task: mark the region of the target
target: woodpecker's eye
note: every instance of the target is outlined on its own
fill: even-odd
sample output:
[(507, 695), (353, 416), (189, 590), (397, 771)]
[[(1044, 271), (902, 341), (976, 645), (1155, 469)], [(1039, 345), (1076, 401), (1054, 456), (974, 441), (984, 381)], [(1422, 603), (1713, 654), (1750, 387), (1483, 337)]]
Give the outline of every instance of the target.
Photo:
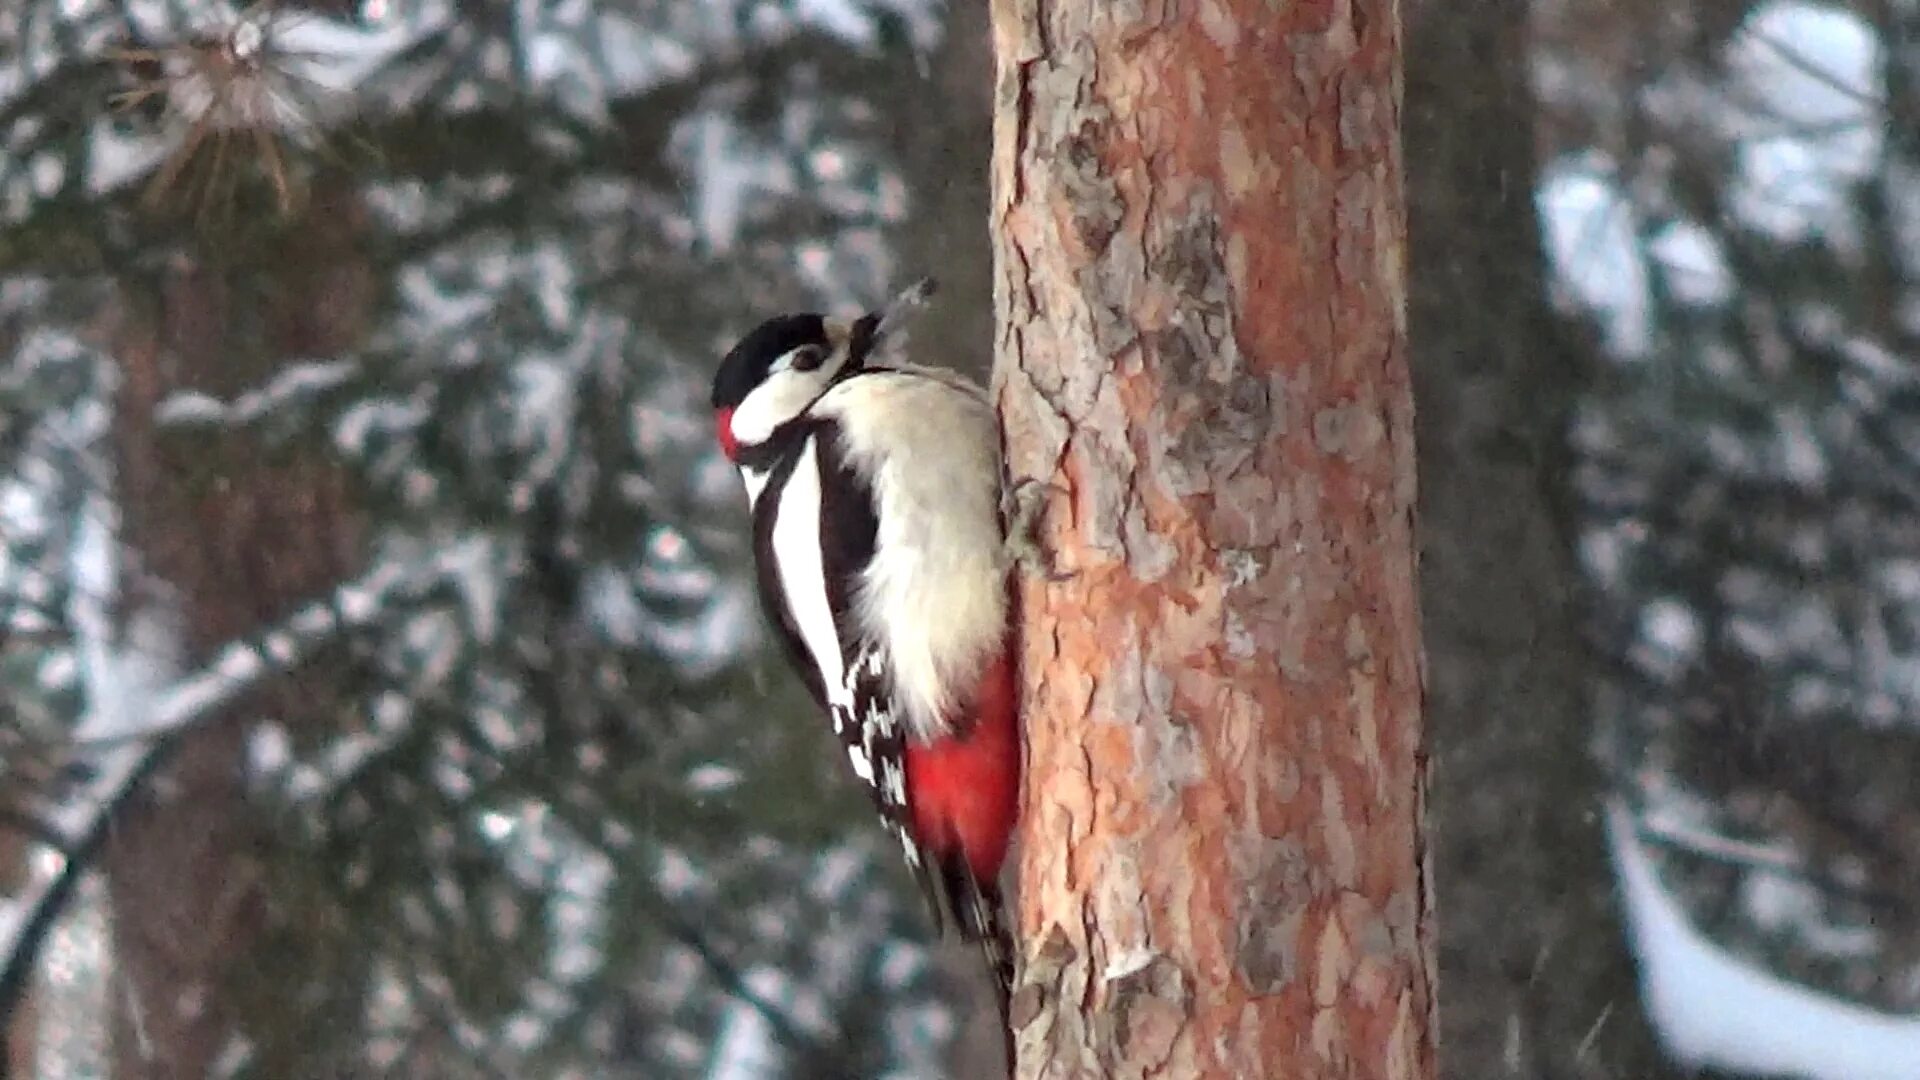
[(826, 358), (826, 351), (822, 348), (810, 345), (796, 349), (789, 354), (787, 366), (792, 370), (798, 372), (810, 372), (820, 367)]

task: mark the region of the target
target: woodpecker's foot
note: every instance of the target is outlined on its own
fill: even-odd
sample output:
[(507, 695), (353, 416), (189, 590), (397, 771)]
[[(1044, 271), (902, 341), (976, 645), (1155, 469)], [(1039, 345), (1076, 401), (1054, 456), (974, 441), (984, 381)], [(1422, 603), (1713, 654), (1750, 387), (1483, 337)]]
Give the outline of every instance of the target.
[(1030, 477), (1015, 479), (1003, 492), (1003, 514), (1007, 523), (1006, 544), (1010, 557), (1025, 573), (1052, 582), (1065, 581), (1075, 576), (1075, 571), (1059, 569), (1039, 538), (1040, 525), (1044, 519), (1049, 495), (1056, 494), (1065, 497), (1070, 494), (1064, 486)]

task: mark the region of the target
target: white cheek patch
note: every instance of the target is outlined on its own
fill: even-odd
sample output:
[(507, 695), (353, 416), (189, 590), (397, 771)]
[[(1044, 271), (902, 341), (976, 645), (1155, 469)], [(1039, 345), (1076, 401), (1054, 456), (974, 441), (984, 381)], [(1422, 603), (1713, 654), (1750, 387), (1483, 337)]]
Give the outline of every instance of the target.
[(799, 417), (806, 412), (831, 384), (835, 373), (846, 363), (844, 353), (837, 352), (811, 371), (797, 371), (788, 366), (795, 353), (789, 353), (776, 362), (769, 375), (743, 399), (733, 412), (730, 425), (732, 434), (738, 444), (752, 446), (766, 441), (778, 427)]
[(732, 434), (740, 445), (751, 446), (765, 442), (779, 426), (796, 418), (813, 402), (819, 391), (813, 380), (793, 372), (780, 372), (770, 376), (750, 393), (734, 410), (731, 421)]

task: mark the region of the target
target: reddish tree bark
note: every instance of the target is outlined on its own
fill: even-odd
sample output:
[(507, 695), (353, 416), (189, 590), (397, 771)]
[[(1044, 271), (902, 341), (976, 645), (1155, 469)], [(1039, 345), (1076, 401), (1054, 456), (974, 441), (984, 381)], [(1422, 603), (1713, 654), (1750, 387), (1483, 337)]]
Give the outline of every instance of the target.
[(993, 184), (1000, 397), (1012, 474), (1059, 485), (1041, 541), (1071, 579), (1022, 585), (1029, 755), (1019, 893), (1024, 965), (1013, 1013), (1022, 1077), (1432, 1077), (1435, 1062), (1431, 891), (1424, 878), (1424, 758), (1412, 519), (1415, 484), (1405, 333), (1405, 228), (1399, 148), (1400, 31), (1395, 3), (1374, 0), (1276, 5), (1246, 0), (1176, 5), (1077, 0), (998, 0), (992, 10), (998, 66)]

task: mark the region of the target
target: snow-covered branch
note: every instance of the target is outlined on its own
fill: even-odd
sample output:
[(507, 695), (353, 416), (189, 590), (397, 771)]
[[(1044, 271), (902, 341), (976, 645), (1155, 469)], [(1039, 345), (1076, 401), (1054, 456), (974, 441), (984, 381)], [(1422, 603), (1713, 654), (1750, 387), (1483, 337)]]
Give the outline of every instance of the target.
[(1803, 859), (1786, 845), (1779, 843), (1765, 843), (1729, 837), (1683, 820), (1676, 814), (1663, 812), (1657, 808), (1649, 808), (1642, 811), (1636, 820), (1636, 831), (1641, 839), (1685, 850), (1704, 857), (1791, 874), (1804, 874), (1807, 869)]
[(1763, 871), (1792, 879), (1829, 894), (1875, 903), (1897, 903), (1899, 898), (1862, 880), (1845, 880), (1820, 870), (1785, 842), (1762, 842), (1732, 837), (1684, 820), (1682, 816), (1648, 804), (1637, 809), (1636, 834), (1640, 841), (1683, 852), (1699, 858), (1743, 869)]
[(360, 371), (358, 362), (344, 361), (315, 361), (285, 365), (273, 378), (257, 389), (243, 393), (225, 402), (199, 391), (177, 391), (161, 402), (155, 412), (156, 419), (164, 425), (242, 425), (283, 414), (290, 403), (303, 402), (347, 382)]
[(303, 606), (265, 634), (226, 646), (203, 670), (171, 685), (151, 708), (140, 715), (109, 719), (91, 710), (76, 732), (74, 746), (101, 747), (133, 740), (151, 741), (184, 729), (253, 688), (263, 678), (285, 672), (340, 634), (374, 625), (384, 618), (394, 597), (422, 592), (463, 571), (471, 555), (466, 544), (439, 550), (422, 562), (388, 561), (334, 590), (326, 599)]
[(1608, 834), (1626, 912), (1629, 933), (1639, 961), (1642, 996), (1652, 1025), (1670, 1055), (1689, 1067), (1710, 1067), (1747, 1075), (1817, 1080), (1912, 1080), (1920, 1054), (1920, 1017), (1894, 1016), (1853, 1004), (1780, 978), (1726, 951), (1691, 925), (1673, 895), (1662, 886), (1646, 846), (1639, 840), (1641, 825), (1623, 800), (1613, 799), (1607, 807)]
[[(130, 620), (125, 634), (114, 640), (100, 597), (113, 594), (116, 558), (106, 548), (88, 551), (79, 574), (91, 588), (78, 590), (71, 617), (81, 637), (89, 696), (88, 709), (71, 744), (84, 769), (76, 771), (80, 779), (33, 815), (60, 856), (51, 872), (33, 876), (13, 897), (0, 899), (0, 1015), (23, 989), (44, 938), (85, 870), (119, 807), (164, 758), (175, 736), (270, 677), (284, 672), (342, 633), (376, 624), (386, 616), (395, 597), (427, 591), (465, 568), (471, 558), (464, 545), (453, 545), (416, 560), (388, 560), (323, 599), (300, 608), (254, 642), (230, 645), (198, 672), (176, 680), (164, 630), (155, 625), (151, 613)], [(110, 525), (102, 524), (80, 547), (111, 544)]]

